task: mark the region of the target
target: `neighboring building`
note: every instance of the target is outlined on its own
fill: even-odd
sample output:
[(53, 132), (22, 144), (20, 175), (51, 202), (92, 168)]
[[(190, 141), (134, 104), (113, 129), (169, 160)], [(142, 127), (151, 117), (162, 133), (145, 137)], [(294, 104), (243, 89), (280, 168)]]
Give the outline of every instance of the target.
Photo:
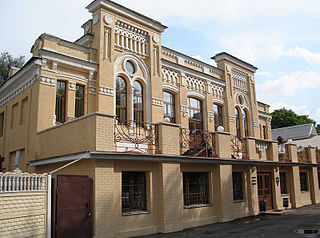
[(0, 154), (4, 156), (3, 169), (8, 172), (17, 167), (24, 171), (42, 173), (50, 171), (54, 179), (53, 192), (53, 234), (57, 236), (71, 234), (75, 237), (118, 237), (143, 235), (161, 232), (170, 232), (217, 222), (222, 222), (259, 214), (259, 202), (266, 201), (266, 209), (282, 209), (287, 206), (296, 207), (320, 202), (318, 153), (314, 148), (307, 148), (308, 153), (298, 157), (295, 145), (287, 145), (285, 154), (279, 160), (277, 142), (271, 140), (271, 134), (269, 106), (256, 101), (255, 74), (257, 68), (227, 53), (219, 53), (212, 58), (218, 63), (215, 67), (161, 45), (161, 34), (167, 27), (156, 21), (108, 0), (95, 0), (87, 7), (93, 18), (83, 24), (84, 35), (74, 43), (43, 33), (35, 42), (31, 50), (33, 57), (0, 88)]
[(296, 140), (300, 140), (309, 139), (313, 137), (318, 135), (316, 128), (314, 124), (310, 123), (311, 124), (307, 124), (292, 126), (285, 127), (274, 129), (272, 129), (272, 138), (273, 140), (277, 140), (279, 136), (284, 140), (282, 141), (287, 141), (290, 139), (294, 141)]

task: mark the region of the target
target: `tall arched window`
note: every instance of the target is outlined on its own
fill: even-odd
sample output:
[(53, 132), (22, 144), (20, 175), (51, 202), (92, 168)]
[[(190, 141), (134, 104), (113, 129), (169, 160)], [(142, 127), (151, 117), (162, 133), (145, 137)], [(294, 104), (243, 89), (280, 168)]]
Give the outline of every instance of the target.
[(136, 123), (138, 124), (143, 123), (144, 119), (143, 118), (143, 88), (140, 82), (136, 81), (134, 83), (133, 103), (134, 105), (134, 121), (138, 122)]
[(198, 130), (202, 130), (203, 128), (202, 104), (203, 103), (199, 100), (194, 98), (189, 97), (191, 98), (188, 98), (188, 102), (189, 120), (189, 130), (192, 131), (197, 129)]
[(126, 81), (120, 76), (118, 76), (116, 80), (116, 116), (117, 118), (120, 123), (123, 123), (127, 121), (127, 92)]
[(164, 114), (164, 118), (169, 118), (171, 123), (175, 123), (176, 122), (175, 115), (175, 98), (174, 94), (164, 91), (163, 92), (163, 102)]
[(249, 115), (247, 110), (244, 110), (244, 131), (245, 135), (243, 136), (247, 137), (250, 136), (249, 131), (249, 123), (250, 125), (249, 120)]
[(213, 105), (214, 119), (214, 123), (215, 131), (217, 131), (217, 129), (219, 126), (223, 126), (223, 109), (221, 105), (215, 104)]
[(241, 134), (240, 119), (240, 113), (238, 108), (236, 106), (235, 111), (236, 125), (236, 129), (237, 137), (240, 138), (241, 138)]

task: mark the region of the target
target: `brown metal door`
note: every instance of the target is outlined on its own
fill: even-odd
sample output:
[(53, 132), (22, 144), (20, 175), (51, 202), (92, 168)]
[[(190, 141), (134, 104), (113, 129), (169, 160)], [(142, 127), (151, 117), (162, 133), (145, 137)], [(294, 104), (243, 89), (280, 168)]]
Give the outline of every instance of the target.
[(85, 238), (92, 237), (92, 219), (91, 212), (92, 214), (91, 205), (91, 182), (89, 176), (57, 175), (57, 190), (56, 221), (56, 225), (55, 230), (56, 234), (56, 238), (72, 238), (70, 237)]
[(271, 177), (271, 173), (258, 173), (258, 192), (259, 202), (265, 200), (266, 200), (266, 210), (270, 210), (273, 208), (272, 201), (272, 192)]

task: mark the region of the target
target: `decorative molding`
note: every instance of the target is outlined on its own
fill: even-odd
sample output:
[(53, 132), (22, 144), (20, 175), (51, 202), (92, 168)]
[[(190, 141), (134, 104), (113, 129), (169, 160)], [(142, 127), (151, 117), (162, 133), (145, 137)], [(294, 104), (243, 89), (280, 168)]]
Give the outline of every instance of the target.
[(225, 103), (225, 101), (221, 99), (213, 98), (213, 103), (220, 104), (220, 105), (224, 105)]
[(201, 94), (205, 94), (207, 90), (206, 89), (206, 82), (203, 80), (198, 78), (192, 77), (194, 76), (187, 75), (186, 79), (187, 87), (190, 90), (201, 93)]
[(159, 106), (159, 107), (163, 107), (163, 100), (158, 98), (154, 98), (153, 96), (152, 101), (152, 105)]
[(149, 37), (148, 32), (139, 29), (135, 27), (129, 25), (120, 21), (117, 21), (115, 27), (115, 47), (131, 52), (138, 55), (145, 56), (147, 57), (148, 55), (149, 44), (148, 39)]
[(259, 128), (259, 122), (258, 121), (254, 121), (253, 124), (253, 126)]
[(180, 86), (180, 77), (181, 77), (178, 72), (167, 68), (162, 68), (162, 81), (171, 85), (179, 88)]
[(52, 69), (55, 73), (56, 72), (58, 63), (57, 61), (53, 61), (52, 64)]
[(265, 152), (269, 145), (269, 142), (261, 140), (256, 140), (256, 142), (255, 140), (256, 144), (257, 153), (258, 151), (261, 157), (262, 157), (264, 152)]
[(202, 100), (203, 101), (205, 101), (205, 97), (206, 99), (205, 95), (202, 94), (198, 92), (192, 91), (188, 91), (187, 93), (187, 97), (195, 97)]
[(55, 52), (50, 49), (43, 49), (39, 50), (39, 56), (45, 59), (55, 61), (59, 63), (78, 68), (85, 70), (92, 71), (97, 71), (98, 67), (99, 66), (94, 63), (93, 63), (86, 61), (85, 60), (73, 57), (74, 56), (63, 55), (57, 52)]
[(113, 21), (112, 17), (107, 15), (105, 15), (104, 18), (104, 22), (108, 25), (110, 25)]
[(160, 38), (159, 35), (154, 35), (152, 38), (154, 43), (158, 44), (160, 42)]
[(69, 81), (69, 90), (71, 90), (75, 91), (76, 89), (76, 82), (72, 81)]
[(208, 111), (209, 122), (212, 122), (215, 116), (214, 117), (214, 112), (212, 111)]
[(229, 115), (229, 121), (232, 122), (236, 122), (236, 117), (231, 115)]
[(99, 20), (99, 15), (97, 14), (93, 16), (93, 24), (96, 24)]
[(234, 88), (236, 88), (242, 90), (246, 92), (248, 92), (249, 88), (248, 79), (249, 81), (249, 76), (246, 74), (238, 70), (234, 69), (232, 69), (232, 73), (233, 83)]
[(103, 86), (100, 86), (99, 89), (99, 93), (103, 95), (112, 96), (114, 96), (114, 89), (112, 88), (107, 87)]
[(45, 77), (41, 76), (40, 79), (40, 83), (46, 85), (51, 86), (55, 86), (55, 79), (50, 77)]
[(208, 87), (211, 88), (213, 95), (213, 97), (220, 99), (224, 99), (225, 95), (225, 91), (224, 87), (217, 85), (213, 83), (210, 83), (212, 84)]
[(183, 117), (186, 117), (188, 113), (188, 106), (182, 105), (181, 106), (181, 110)]
[(58, 77), (62, 77), (76, 80), (86, 83), (88, 82), (88, 79), (84, 78), (80, 78), (80, 77), (68, 74), (62, 73), (57, 73), (56, 76)]
[(162, 84), (162, 88), (165, 90), (174, 91), (172, 92), (179, 93), (179, 89), (177, 87), (170, 85), (166, 84)]
[(96, 87), (94, 86), (89, 86), (89, 94), (94, 95), (96, 95)]

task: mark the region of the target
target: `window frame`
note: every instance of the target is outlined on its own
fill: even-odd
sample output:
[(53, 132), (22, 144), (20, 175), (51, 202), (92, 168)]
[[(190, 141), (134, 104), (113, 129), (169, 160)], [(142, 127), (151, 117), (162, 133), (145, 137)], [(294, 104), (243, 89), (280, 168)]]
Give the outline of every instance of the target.
[[(117, 76), (116, 81), (116, 116), (119, 123), (123, 123), (127, 122), (128, 118), (128, 91), (127, 82), (124, 77), (120, 76)], [(117, 80), (119, 80), (119, 79), (123, 80), (123, 81), (125, 84), (125, 88), (121, 90), (117, 88)], [(125, 102), (126, 100), (125, 106), (122, 106), (121, 103), (122, 95), (125, 95)], [(117, 100), (119, 94), (120, 105), (118, 105)], [(124, 117), (123, 115), (124, 113)]]
[[(223, 126), (224, 128), (224, 124), (223, 120), (224, 118), (223, 116), (224, 110), (222, 105), (214, 103), (213, 105), (214, 121), (214, 128), (216, 132), (219, 126)], [(216, 109), (218, 110), (215, 110)]]
[[(193, 130), (199, 129), (198, 130), (202, 131), (204, 126), (203, 125), (204, 121), (203, 120), (203, 104), (202, 100), (199, 99), (194, 97), (188, 97), (188, 115), (189, 131), (191, 127), (190, 125), (192, 124), (192, 126)], [(192, 113), (190, 112), (200, 112), (200, 119), (195, 119), (191, 117)], [(197, 105), (199, 102), (199, 107), (192, 107), (191, 105), (191, 101), (193, 100), (197, 101)], [(199, 125), (199, 128), (197, 128), (197, 125)]]
[(4, 111), (0, 113), (0, 136), (1, 138), (4, 134), (4, 130), (5, 126), (4, 128), (5, 120), (5, 112)]
[(303, 192), (308, 192), (310, 191), (309, 184), (308, 172), (306, 171), (301, 171), (299, 172), (300, 184), (300, 191)]
[(286, 195), (288, 194), (288, 190), (287, 181), (288, 181), (287, 177), (287, 175), (288, 177), (287, 172), (280, 172), (279, 177), (280, 175), (280, 190), (282, 195)]
[[(134, 88), (133, 93), (133, 101), (132, 99), (133, 105), (133, 118), (134, 122), (138, 125), (143, 125), (144, 121), (144, 91), (143, 84), (140, 82), (136, 80), (133, 84)], [(139, 94), (136, 93), (136, 83), (140, 85), (141, 89), (141, 93)], [(137, 108), (138, 103), (135, 103), (135, 101), (139, 101), (140, 98), (141, 100), (141, 106), (143, 108)], [(140, 116), (137, 116), (138, 115)]]
[[(182, 178), (183, 180), (183, 198), (184, 206), (185, 208), (189, 208), (203, 206), (207, 206), (211, 205), (210, 202), (209, 176), (209, 172), (183, 172)], [(197, 199), (190, 197), (194, 195), (190, 194), (198, 194), (199, 198)], [(195, 191), (194, 193), (190, 193), (190, 189)], [(190, 180), (194, 180), (193, 181), (190, 187)]]
[[(122, 198), (121, 207), (122, 214), (126, 215), (127, 214), (142, 213), (147, 212), (147, 185), (146, 172), (136, 171), (122, 171), (122, 175), (121, 194)], [(136, 202), (135, 201), (140, 198), (138, 198), (136, 193), (140, 193), (139, 192), (143, 192), (142, 199), (142, 204), (139, 205), (141, 206), (135, 207)], [(124, 203), (124, 201), (128, 196), (124, 196), (125, 193), (128, 193), (127, 189), (124, 189), (124, 187), (129, 186), (129, 202)], [(142, 177), (142, 184), (137, 183), (139, 175), (141, 180)], [(128, 207), (124, 205), (127, 203), (129, 204), (129, 209)], [(136, 186), (140, 186), (138, 185), (142, 186), (138, 189), (137, 190)], [(125, 183), (125, 181), (129, 181), (129, 183)], [(142, 191), (139, 191), (139, 189), (142, 189)], [(127, 177), (129, 179), (124, 179)]]
[(244, 137), (249, 137), (250, 135), (250, 117), (249, 113), (245, 108), (243, 111), (244, 118), (243, 116), (244, 121), (243, 119), (244, 127)]
[[(76, 118), (80, 117), (84, 115), (84, 110), (85, 92), (85, 86), (80, 84), (76, 84), (75, 99), (75, 118)], [(79, 92), (79, 90), (77, 89), (82, 89), (82, 96), (78, 94)]]
[(241, 131), (241, 118), (240, 120), (241, 110), (237, 107), (235, 107), (235, 111), (236, 123), (236, 135), (238, 138), (242, 138)]
[[(57, 80), (56, 89), (56, 103), (55, 107), (56, 123), (64, 123), (66, 120), (66, 90), (67, 82), (62, 80)], [(60, 94), (59, 95), (58, 90), (61, 90), (61, 85), (64, 85), (64, 91), (63, 89), (64, 94)], [(59, 89), (58, 87), (59, 85)]]
[[(245, 200), (244, 193), (244, 173), (240, 171), (233, 171), (232, 174), (233, 192), (233, 198), (234, 202), (243, 201)], [(240, 181), (239, 179), (240, 177)]]
[[(163, 110), (164, 118), (168, 117), (169, 118), (171, 123), (176, 123), (176, 103), (175, 94), (171, 92), (164, 90), (163, 93), (163, 104), (164, 112)], [(173, 116), (171, 116), (166, 113), (165, 114), (165, 109), (168, 113), (168, 107), (171, 106), (172, 110)], [(169, 94), (170, 98), (170, 100), (169, 102), (164, 100), (164, 93), (165, 93)]]

